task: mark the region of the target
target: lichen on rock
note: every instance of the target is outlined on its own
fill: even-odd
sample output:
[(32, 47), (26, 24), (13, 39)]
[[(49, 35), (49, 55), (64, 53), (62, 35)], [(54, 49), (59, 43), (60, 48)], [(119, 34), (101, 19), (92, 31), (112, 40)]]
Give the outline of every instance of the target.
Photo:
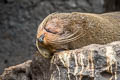
[(120, 79), (119, 74), (120, 76), (120, 55), (120, 42), (115, 42), (105, 45), (94, 44), (84, 47), (83, 48), (69, 51), (65, 51), (58, 53), (55, 54), (52, 60), (53, 65), (57, 66), (56, 67), (53, 72), (51, 78), (51, 80), (118, 80)]

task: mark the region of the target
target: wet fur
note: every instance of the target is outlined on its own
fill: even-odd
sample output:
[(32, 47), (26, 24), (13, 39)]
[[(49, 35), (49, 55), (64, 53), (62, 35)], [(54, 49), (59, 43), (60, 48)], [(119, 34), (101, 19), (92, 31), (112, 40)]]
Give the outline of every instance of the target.
[[(119, 41), (120, 39), (120, 12), (108, 13), (100, 14), (84, 13), (75, 12), (71, 13), (54, 13), (47, 16), (40, 25), (38, 29), (37, 36), (38, 39), (43, 33), (47, 33), (46, 34), (43, 45), (41, 44), (45, 49), (50, 51), (51, 52), (47, 54), (49, 54), (53, 53), (58, 50), (71, 50), (83, 47), (84, 46), (91, 44), (103, 44), (108, 43), (114, 41)], [(53, 34), (45, 30), (46, 24), (50, 21), (53, 19), (58, 19), (58, 25), (59, 23), (59, 19), (61, 23), (60, 25), (64, 27), (61, 29), (60, 33), (53, 33)], [(45, 55), (41, 52), (41, 53), (43, 56)], [(38, 47), (39, 49), (39, 45), (37, 43)]]

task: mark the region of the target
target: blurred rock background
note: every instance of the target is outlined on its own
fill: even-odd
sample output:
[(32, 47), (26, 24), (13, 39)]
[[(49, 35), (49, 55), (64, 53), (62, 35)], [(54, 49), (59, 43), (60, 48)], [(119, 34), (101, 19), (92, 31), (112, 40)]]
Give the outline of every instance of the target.
[(36, 34), (37, 28), (38, 26), (45, 17), (49, 14), (55, 12), (71, 12), (75, 11), (80, 12), (101, 13), (115, 11), (119, 11), (120, 9), (120, 0), (0, 0), (0, 74), (2, 73), (4, 68), (21, 63), (29, 59), (31, 59), (36, 49), (35, 44)]

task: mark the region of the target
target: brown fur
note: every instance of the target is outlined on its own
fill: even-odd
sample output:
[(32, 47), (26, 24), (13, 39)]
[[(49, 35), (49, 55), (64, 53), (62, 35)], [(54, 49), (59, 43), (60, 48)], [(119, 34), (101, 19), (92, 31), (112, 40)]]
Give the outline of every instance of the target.
[[(38, 40), (42, 34), (44, 34), (45, 35), (43, 44), (38, 42), (36, 44), (39, 49), (40, 52), (43, 56), (48, 57), (53, 53), (59, 50), (71, 50), (83, 47), (84, 46), (91, 44), (103, 44), (108, 43), (113, 41), (117, 41), (120, 40), (120, 12), (108, 13), (100, 14), (82, 13), (76, 12), (72, 12), (74, 13), (54, 13), (49, 15), (49, 16), (45, 18), (38, 28), (37, 36)], [(44, 55), (42, 52), (43, 49), (47, 51), (46, 54), (48, 55)]]

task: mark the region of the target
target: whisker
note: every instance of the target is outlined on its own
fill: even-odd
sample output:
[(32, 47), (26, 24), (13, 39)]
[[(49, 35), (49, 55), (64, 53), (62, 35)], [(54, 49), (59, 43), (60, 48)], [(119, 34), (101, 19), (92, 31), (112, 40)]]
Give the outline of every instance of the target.
[(41, 53), (41, 50), (39, 48), (38, 41), (36, 39), (36, 46), (39, 52)]
[(78, 33), (79, 31), (80, 30), (76, 30), (75, 33), (74, 33), (70, 35), (65, 37), (64, 35), (65, 38), (60, 38), (62, 39), (58, 38), (61, 40), (64, 39), (62, 40), (67, 39), (68, 39), (72, 37)]
[(82, 34), (82, 33), (72, 38), (63, 40), (57, 41), (54, 42), (54, 41), (50, 43), (55, 44), (61, 44), (68, 43), (75, 40), (79, 39), (79, 38), (84, 36), (86, 34)]
[(51, 42), (56, 43), (57, 42), (61, 42), (65, 40), (69, 40), (70, 39), (74, 36), (79, 32), (79, 29), (77, 29), (75, 33), (71, 35), (67, 36), (67, 35), (63, 37), (56, 40), (51, 40)]

